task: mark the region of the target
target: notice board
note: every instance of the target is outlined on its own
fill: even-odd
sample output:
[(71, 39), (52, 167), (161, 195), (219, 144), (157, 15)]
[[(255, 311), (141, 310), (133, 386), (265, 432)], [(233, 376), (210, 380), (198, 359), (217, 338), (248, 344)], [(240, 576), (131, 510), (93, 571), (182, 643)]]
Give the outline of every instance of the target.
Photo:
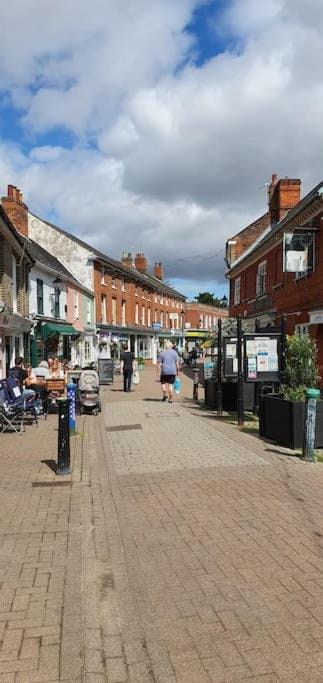
[(237, 377), (238, 373), (238, 342), (237, 337), (223, 337), (223, 373), (225, 378)]
[(102, 359), (98, 359), (98, 366), (99, 384), (108, 384), (113, 383), (114, 377), (114, 363), (113, 359), (104, 359), (100, 358)]
[(281, 364), (281, 335), (278, 333), (257, 333), (253, 334), (248, 334), (244, 335), (244, 378), (246, 382), (276, 382), (280, 380)]

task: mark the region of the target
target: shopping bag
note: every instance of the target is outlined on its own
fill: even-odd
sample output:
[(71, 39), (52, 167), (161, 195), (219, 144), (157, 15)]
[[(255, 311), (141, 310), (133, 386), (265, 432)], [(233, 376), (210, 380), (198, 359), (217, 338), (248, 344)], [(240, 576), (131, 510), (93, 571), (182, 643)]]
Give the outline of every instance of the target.
[(133, 384), (138, 385), (140, 382), (140, 378), (139, 371), (137, 370), (135, 370), (133, 374)]
[(174, 390), (176, 394), (179, 394), (181, 389), (181, 381), (179, 377), (176, 377), (174, 384)]

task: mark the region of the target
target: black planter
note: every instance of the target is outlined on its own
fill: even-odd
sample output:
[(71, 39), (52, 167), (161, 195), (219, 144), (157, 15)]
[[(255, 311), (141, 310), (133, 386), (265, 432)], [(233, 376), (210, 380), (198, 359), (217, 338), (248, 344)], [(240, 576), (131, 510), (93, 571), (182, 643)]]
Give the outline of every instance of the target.
[[(222, 394), (223, 410), (229, 412), (237, 411), (237, 382), (224, 382), (222, 385)], [(213, 380), (205, 380), (205, 406), (211, 409), (217, 410), (217, 383)], [(254, 394), (255, 388), (253, 384), (249, 383), (244, 383), (244, 409), (248, 411), (252, 410), (254, 406)]]
[[(302, 449), (304, 436), (305, 402), (293, 402), (274, 395), (267, 395), (262, 398), (260, 403), (259, 426), (259, 430), (260, 436), (270, 439), (291, 449)], [(323, 448), (323, 401), (317, 401), (316, 425), (315, 438), (315, 448)]]

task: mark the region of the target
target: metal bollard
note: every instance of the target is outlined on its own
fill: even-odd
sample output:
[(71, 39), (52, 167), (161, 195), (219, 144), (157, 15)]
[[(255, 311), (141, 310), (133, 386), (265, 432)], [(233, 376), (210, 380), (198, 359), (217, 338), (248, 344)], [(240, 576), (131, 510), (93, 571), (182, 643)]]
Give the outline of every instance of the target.
[(305, 416), (304, 433), (303, 456), (307, 462), (315, 462), (315, 457), (314, 453), (315, 447), (315, 435), (316, 415), (317, 401), (320, 396), (320, 391), (317, 389), (306, 389), (306, 401)]
[(198, 400), (198, 396), (199, 376), (199, 369), (197, 368), (196, 367), (193, 371), (194, 375), (193, 382), (193, 400), (199, 401)]
[(69, 416), (69, 399), (58, 399), (59, 412), (58, 413), (58, 457), (56, 475), (65, 475), (70, 474), (70, 439)]
[(75, 383), (71, 383), (67, 385), (67, 397), (70, 401), (69, 408), (69, 421), (70, 435), (73, 436), (75, 435), (76, 417), (76, 395), (77, 387)]

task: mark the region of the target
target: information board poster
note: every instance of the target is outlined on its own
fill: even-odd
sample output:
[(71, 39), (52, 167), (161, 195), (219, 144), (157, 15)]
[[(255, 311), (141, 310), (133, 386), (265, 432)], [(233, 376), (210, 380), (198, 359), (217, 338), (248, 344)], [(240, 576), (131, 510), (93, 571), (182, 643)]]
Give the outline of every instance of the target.
[(205, 380), (210, 379), (214, 379), (216, 373), (217, 363), (213, 361), (205, 361), (204, 364), (204, 378)]
[(233, 377), (237, 377), (238, 371), (238, 356), (237, 352), (238, 348), (238, 342), (236, 337), (224, 337), (223, 342), (224, 364), (223, 363), (224, 371), (224, 377), (228, 378)]
[(245, 346), (245, 381), (278, 381), (280, 368), (280, 344), (281, 340), (279, 334), (260, 334), (246, 335), (244, 340)]

